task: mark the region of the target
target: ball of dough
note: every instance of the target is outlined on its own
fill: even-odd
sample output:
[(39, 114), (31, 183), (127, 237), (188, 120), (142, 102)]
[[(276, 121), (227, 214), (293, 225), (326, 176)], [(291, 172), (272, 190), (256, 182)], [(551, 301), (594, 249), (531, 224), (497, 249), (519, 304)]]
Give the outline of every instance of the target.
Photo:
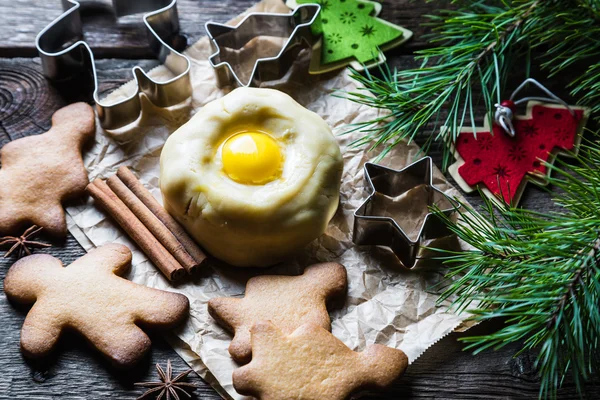
[(236, 266), (268, 266), (286, 259), (322, 234), (337, 208), (343, 165), (340, 150), (330, 128), (322, 118), (298, 104), (289, 96), (273, 89), (239, 88), (224, 97), (207, 104), (189, 121), (169, 137), (162, 151), (160, 162), (160, 185), (165, 207), (207, 251), (217, 258)]

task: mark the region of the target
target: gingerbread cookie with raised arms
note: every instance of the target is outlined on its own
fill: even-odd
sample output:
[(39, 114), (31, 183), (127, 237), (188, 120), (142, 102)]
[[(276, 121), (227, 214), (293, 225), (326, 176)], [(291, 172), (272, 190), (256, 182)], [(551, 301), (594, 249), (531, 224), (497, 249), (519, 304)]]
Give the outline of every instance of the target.
[(407, 356), (400, 350), (376, 344), (369, 346), (362, 352), (354, 352), (342, 342), (320, 326), (312, 324), (304, 324), (288, 336), (270, 322), (261, 322), (252, 327), (252, 362), (234, 371), (233, 376), (233, 386), (240, 394), (254, 396), (261, 400), (344, 400), (356, 391), (364, 389), (381, 389), (387, 387), (403, 374), (408, 364)]
[(67, 229), (62, 202), (83, 195), (85, 188), (89, 182), (81, 154), (84, 143), (93, 137), (95, 130), (95, 115), (92, 107), (84, 103), (76, 103), (65, 107), (54, 113), (52, 119), (52, 127), (48, 132), (38, 135), (25, 137), (8, 143), (0, 151), (0, 158), (2, 165), (0, 169), (0, 234), (11, 234), (22, 230), (29, 225), (37, 225), (44, 228), (45, 232), (58, 237), (65, 237)]
[(183, 295), (150, 288), (137, 284), (120, 277), (130, 266), (132, 255), (128, 247), (117, 244), (108, 244), (93, 250), (65, 268), (58, 259), (49, 255), (32, 255), (18, 261), (9, 269), (4, 282), (4, 290), (10, 300), (25, 304), (35, 303), (26, 317), (21, 333), (21, 347), (23, 354), (31, 358), (39, 358), (48, 355), (55, 346), (62, 332), (66, 328), (77, 331), (118, 367), (131, 367), (139, 361), (152, 343), (140, 327), (169, 329), (182, 322), (188, 314), (189, 300)]
[(347, 289), (347, 274), (345, 269), (342, 265), (335, 263), (322, 263), (307, 267), (301, 276), (261, 276), (252, 278), (247, 282), (245, 298), (215, 298), (210, 300), (208, 304), (208, 310), (211, 315), (226, 328), (234, 333), (234, 337), (229, 348), (230, 353), (233, 359), (241, 363), (246, 363), (252, 358), (252, 348), (250, 338), (250, 329), (257, 321), (270, 320), (287, 334), (291, 333), (302, 324), (313, 323), (330, 331), (330, 320), (326, 305), (327, 300), (344, 295)]

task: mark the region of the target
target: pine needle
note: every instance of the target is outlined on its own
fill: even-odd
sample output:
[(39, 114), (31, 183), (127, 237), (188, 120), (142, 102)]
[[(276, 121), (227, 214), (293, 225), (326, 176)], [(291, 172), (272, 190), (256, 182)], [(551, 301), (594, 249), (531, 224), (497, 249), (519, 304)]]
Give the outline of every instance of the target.
[(556, 398), (557, 391), (566, 376), (570, 374), (579, 393), (583, 394), (585, 381), (600, 374), (600, 168), (600, 143), (589, 142), (582, 145), (576, 164), (570, 166), (560, 161), (546, 167), (554, 173), (549, 182), (561, 190), (554, 200), (564, 208), (561, 212), (540, 213), (505, 205), (495, 210), (491, 200), (485, 199), (485, 212), (481, 214), (466, 203), (461, 203), (459, 223), (455, 223), (438, 210), (434, 210), (457, 236), (476, 249), (462, 252), (439, 250), (450, 267), (446, 289), (440, 301), (453, 297), (454, 308), (465, 310), (478, 301), (477, 309), (471, 311), (479, 321), (500, 317), (508, 319), (505, 327), (489, 335), (463, 338), (476, 353), (488, 348), (497, 349), (516, 341), (524, 341), (523, 351), (536, 348), (539, 352), (536, 364), (541, 378), (540, 398)]
[(363, 74), (353, 70), (351, 74), (363, 87), (345, 96), (352, 101), (389, 111), (389, 116), (357, 124), (351, 129), (365, 134), (353, 144), (359, 146), (382, 147), (381, 159), (402, 140), (412, 141), (422, 132), (427, 132), (423, 148), (426, 152), (434, 142), (444, 143), (442, 169), (446, 169), (453, 160), (449, 149), (463, 127), (470, 127), (475, 130), (475, 120), (482, 117), (472, 111), (482, 104), (488, 110), (493, 110), (493, 105), (506, 97), (505, 89), (509, 71), (523, 71), (527, 76), (531, 66), (531, 51), (537, 49), (546, 54), (533, 61), (549, 72), (552, 77), (582, 66), (585, 71), (569, 83), (572, 95), (579, 99), (581, 104), (591, 106), (594, 112), (600, 111), (600, 8), (598, 0), (549, 0), (477, 1), (455, 0), (456, 10), (444, 10), (428, 18), (432, 31), (428, 42), (436, 47), (416, 52), (416, 57), (421, 67), (407, 70), (393, 70), (383, 67), (375, 74), (368, 72)]

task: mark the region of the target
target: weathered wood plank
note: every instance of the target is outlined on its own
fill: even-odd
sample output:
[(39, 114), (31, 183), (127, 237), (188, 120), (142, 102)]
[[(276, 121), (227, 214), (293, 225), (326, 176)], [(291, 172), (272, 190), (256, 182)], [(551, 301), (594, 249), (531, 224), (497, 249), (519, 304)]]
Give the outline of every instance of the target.
[[(62, 341), (57, 358), (44, 366), (31, 366), (24, 361), (18, 350), (19, 331), (26, 311), (11, 307), (4, 296), (0, 296), (0, 309), (4, 318), (0, 333), (5, 338), (0, 343), (0, 393), (2, 398), (48, 399), (57, 398), (86, 399), (115, 398), (134, 398), (143, 391), (132, 387), (133, 382), (155, 379), (152, 364), (172, 358), (175, 370), (184, 370), (186, 366), (160, 337), (155, 337), (151, 356), (135, 370), (125, 373), (114, 371), (81, 340), (74, 336)], [(521, 345), (513, 344), (497, 352), (488, 352), (475, 356), (461, 351), (461, 346), (455, 339), (461, 335), (449, 335), (424, 354), (388, 392), (366, 397), (370, 399), (424, 398), (460, 399), (535, 398), (538, 390), (533, 361), (536, 355), (527, 353), (511, 358)], [(59, 91), (42, 77), (37, 59), (0, 59), (0, 145), (28, 134), (37, 134), (49, 129), (51, 113), (72, 100), (90, 98), (78, 88)], [(4, 20), (12, 22), (0, 25), (0, 57), (33, 57), (37, 55), (33, 43), (36, 33), (60, 13), (58, 0), (19, 0), (0, 3), (0, 12)], [(119, 21), (116, 27), (114, 17), (107, 11), (96, 14), (98, 6), (87, 6), (84, 12), (85, 36), (99, 58), (151, 58), (139, 17), (128, 17)], [(180, 0), (178, 5), (183, 32), (191, 42), (204, 35), (203, 23), (209, 20), (224, 21), (247, 9), (255, 0), (228, 0), (218, 1)], [(426, 46), (421, 36), (425, 31), (419, 25), (423, 20), (422, 15), (433, 11), (440, 3), (412, 2), (405, 0), (385, 0), (382, 17), (413, 30), (416, 37), (409, 45), (390, 53), (394, 61), (403, 67), (409, 66), (410, 58), (396, 56)], [(154, 60), (99, 60), (98, 65), (103, 91), (109, 91), (130, 79), (130, 67), (140, 64), (147, 68), (156, 64)], [(543, 210), (555, 207), (545, 192), (530, 185), (522, 203), (529, 208)], [(63, 245), (45, 251), (70, 264), (84, 252), (70, 236)], [(190, 379), (201, 384), (195, 398), (218, 399), (218, 395), (196, 377)], [(499, 327), (500, 321), (477, 326), (470, 334), (488, 333)], [(568, 383), (559, 398), (574, 399), (578, 397)], [(13, 259), (0, 260), (0, 277), (4, 277)], [(590, 387), (589, 398), (600, 397), (598, 387)], [(438, 150), (432, 153), (438, 165), (441, 158)], [(468, 198), (473, 203), (480, 203), (476, 194)]]
[[(43, 399), (67, 398), (72, 399), (103, 399), (107, 398), (132, 399), (141, 394), (142, 390), (133, 386), (133, 382), (155, 380), (153, 364), (164, 364), (169, 357), (173, 362), (175, 371), (183, 371), (187, 366), (162, 339), (152, 336), (153, 343), (152, 354), (134, 371), (120, 372), (112, 369), (78, 337), (70, 336), (62, 340), (55, 359), (45, 366), (33, 366), (25, 362), (18, 350), (19, 330), (26, 312), (11, 307), (3, 295), (0, 299), (0, 310), (4, 318), (0, 333), (4, 339), (0, 344), (0, 367), (4, 373), (0, 377), (0, 398)], [(535, 398), (537, 394), (537, 381), (533, 367), (534, 354), (526, 353), (513, 359), (512, 355), (519, 349), (518, 345), (512, 345), (497, 352), (489, 352), (476, 356), (463, 351), (456, 339), (465, 333), (447, 336), (429, 350), (408, 369), (407, 374), (395, 383), (391, 389), (383, 393), (371, 394), (364, 398), (371, 400), (435, 398), (442, 399), (491, 399)], [(220, 397), (198, 377), (191, 376), (189, 380), (200, 385), (195, 398), (216, 400)], [(559, 392), (560, 399), (578, 399), (571, 385)], [(469, 332), (482, 334), (498, 328), (498, 323), (482, 325)], [(588, 392), (589, 398), (600, 396), (600, 388), (590, 386)], [(3, 279), (7, 268), (2, 263), (0, 275)], [(57, 256), (61, 256), (61, 251), (49, 251)]]
[[(153, 346), (151, 355), (135, 369), (126, 373), (115, 371), (80, 338), (72, 335), (62, 341), (54, 359), (44, 365), (31, 365), (24, 360), (19, 351), (19, 332), (27, 311), (10, 305), (5, 296), (0, 295), (0, 312), (4, 320), (0, 327), (0, 367), (5, 372), (0, 378), (0, 398), (41, 399), (65, 398), (78, 399), (135, 398), (144, 391), (134, 387), (133, 382), (155, 380), (154, 363), (164, 364), (170, 358), (176, 371), (186, 370), (187, 366), (165, 342), (160, 336), (153, 335)], [(39, 59), (0, 60), (0, 145), (26, 135), (42, 133), (50, 127), (50, 115), (68, 102), (41, 74)], [(130, 68), (138, 63), (147, 67), (155, 65), (156, 61), (104, 61), (99, 62), (99, 70), (104, 90), (112, 90), (130, 79)], [(61, 259), (66, 265), (86, 253), (70, 234), (65, 242), (45, 251)], [(216, 399), (220, 398), (209, 386), (194, 375), (189, 380), (200, 385), (196, 398)], [(0, 277), (2, 281), (15, 258), (0, 259)]]
[[(160, 336), (152, 335), (153, 346), (151, 354), (136, 369), (126, 372), (112, 370), (105, 361), (80, 338), (74, 335), (70, 335), (61, 341), (55, 357), (43, 365), (33, 365), (25, 361), (19, 351), (19, 332), (27, 310), (18, 309), (9, 304), (5, 296), (0, 295), (0, 312), (4, 320), (0, 327), (0, 334), (3, 339), (0, 343), (0, 367), (4, 373), (0, 377), (0, 399), (56, 399), (60, 398), (79, 399), (134, 399), (144, 391), (133, 386), (133, 382), (148, 381), (155, 381), (157, 377), (153, 365), (157, 363), (165, 364), (167, 359), (172, 359), (174, 371), (180, 372), (188, 368), (184, 361), (179, 358)], [(49, 252), (69, 263), (84, 253), (73, 238), (69, 238), (64, 248), (52, 248)], [(195, 375), (191, 375), (188, 381), (198, 383), (197, 398), (216, 400), (220, 398), (210, 387)], [(3, 280), (12, 259), (0, 261), (0, 276)]]
[[(81, 13), (84, 25), (84, 37), (94, 50), (96, 58), (118, 57), (123, 58), (152, 58), (153, 54), (147, 47), (146, 32), (140, 15), (121, 18), (117, 21), (110, 8), (108, 1), (84, 1), (82, 3)], [(0, 3), (0, 15), (13, 23), (0, 25), (0, 57), (33, 57), (38, 55), (34, 45), (34, 40), (38, 32), (63, 12), (59, 0), (22, 0), (14, 2), (6, 1)], [(245, 10), (253, 4), (254, 0), (197, 1), (191, 0), (179, 0), (178, 5), (182, 33), (192, 42), (205, 35), (203, 26), (208, 20), (225, 21)]]
[[(147, 47), (146, 35), (140, 16), (129, 16), (116, 21), (106, 1), (92, 2), (84, 0), (82, 8), (85, 38), (93, 49), (96, 58), (124, 58), (133, 59), (154, 57)], [(4, 20), (12, 23), (0, 25), (0, 57), (36, 57), (37, 53), (34, 46), (34, 38), (46, 25), (61, 14), (60, 0), (18, 0), (0, 2), (0, 14)], [(256, 2), (255, 0), (230, 0), (214, 1), (178, 0), (178, 7), (182, 33), (188, 38), (188, 42), (192, 43), (205, 35), (204, 24), (209, 20), (224, 22), (244, 11)], [(414, 39), (398, 51), (405, 52), (425, 46), (422, 36), (425, 30), (420, 25), (423, 14), (429, 14), (437, 7), (427, 2), (412, 2), (408, 0), (385, 0), (381, 17), (414, 31), (415, 35)]]
[[(55, 87), (43, 77), (38, 59), (23, 59), (0, 59), (0, 145), (28, 134), (40, 133), (49, 129), (51, 114), (57, 109), (74, 100), (91, 101), (90, 91), (82, 91), (80, 87), (67, 84), (61, 88)], [(159, 63), (155, 60), (98, 60), (97, 65), (101, 92), (109, 92), (131, 79), (131, 67), (138, 65), (148, 70)], [(521, 202), (523, 206), (537, 210), (559, 209), (544, 190), (532, 184), (526, 191)], [(395, 56), (392, 64), (399, 68), (410, 68), (416, 65), (411, 56)], [(441, 146), (434, 146), (430, 152), (436, 164), (441, 166), (442, 154)], [(558, 87), (559, 83), (551, 82), (550, 88), (563, 97), (568, 94), (564, 86)], [(478, 193), (466, 196), (474, 205), (481, 204)], [(431, 131), (424, 130), (417, 141), (422, 144)], [(480, 107), (478, 112), (483, 116), (484, 110)], [(521, 80), (516, 79), (514, 87)], [(452, 183), (452, 178), (448, 177)]]
[[(26, 311), (10, 306), (4, 296), (0, 296), (0, 311), (4, 317), (4, 323), (0, 327), (0, 335), (5, 338), (0, 344), (0, 367), (4, 372), (0, 377), (0, 392), (11, 398), (48, 399), (64, 396), (76, 399), (133, 398), (141, 392), (132, 386), (133, 382), (154, 379), (153, 364), (171, 358), (177, 371), (185, 369), (185, 364), (160, 338), (155, 337), (151, 357), (136, 369), (127, 373), (114, 371), (81, 340), (75, 337), (63, 340), (56, 359), (47, 365), (31, 369), (18, 352), (19, 331)], [(526, 353), (516, 358), (511, 358), (520, 348), (519, 344), (513, 344), (497, 352), (489, 352), (476, 356), (461, 351), (462, 347), (456, 340), (459, 334), (446, 337), (423, 355), (393, 387), (390, 391), (377, 395), (369, 395), (368, 399), (422, 398), (465, 399), (534, 398), (538, 389), (533, 363), (535, 354)], [(0, 144), (30, 134), (37, 134), (49, 129), (50, 114), (68, 102), (62, 94), (42, 77), (38, 59), (0, 59)], [(155, 60), (99, 60), (98, 67), (103, 90), (112, 90), (130, 79), (130, 68), (135, 65), (143, 65), (146, 69), (156, 64)], [(84, 252), (70, 235), (65, 244), (44, 251), (59, 257), (67, 264), (82, 256)], [(547, 193), (532, 186), (527, 191), (524, 202), (527, 207), (540, 210), (554, 207)], [(211, 399), (219, 398), (209, 387), (196, 378), (195, 382), (202, 383), (196, 398)], [(487, 323), (476, 328), (468, 334), (487, 333), (498, 328), (499, 323)], [(561, 398), (573, 399), (577, 397), (572, 386), (567, 385), (561, 392)], [(0, 260), (0, 277), (3, 278), (14, 259)], [(411, 64), (411, 57), (397, 57), (394, 63), (405, 68)], [(600, 396), (600, 389), (591, 386), (589, 397)], [(477, 195), (468, 197), (474, 204), (479, 201)], [(439, 165), (440, 155), (434, 151), (434, 158)]]

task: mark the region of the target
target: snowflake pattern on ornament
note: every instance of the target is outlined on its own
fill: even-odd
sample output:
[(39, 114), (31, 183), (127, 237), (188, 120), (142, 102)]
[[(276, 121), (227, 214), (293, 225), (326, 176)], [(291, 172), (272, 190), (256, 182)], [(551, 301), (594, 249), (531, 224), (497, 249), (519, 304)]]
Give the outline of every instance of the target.
[(455, 144), (455, 151), (459, 158), (458, 168), (454, 169), (471, 190), (478, 185), (482, 185), (494, 195), (511, 204), (517, 203), (528, 176), (534, 177), (543, 184), (543, 178), (548, 172), (544, 162), (553, 162), (555, 156), (558, 152), (577, 151), (576, 147), (579, 142), (578, 134), (587, 119), (585, 108), (573, 107), (575, 114), (574, 116), (564, 108), (537, 103), (528, 105), (528, 116), (517, 116), (512, 120), (516, 133), (514, 138), (504, 133), (501, 127), (494, 123), (492, 130), (480, 128), (475, 134), (470, 128), (461, 132)]

